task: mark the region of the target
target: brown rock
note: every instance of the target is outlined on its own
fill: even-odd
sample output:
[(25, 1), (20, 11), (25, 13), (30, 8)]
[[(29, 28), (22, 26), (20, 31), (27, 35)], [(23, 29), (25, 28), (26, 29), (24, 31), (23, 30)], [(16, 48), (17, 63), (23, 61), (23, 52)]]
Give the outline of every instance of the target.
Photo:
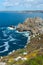
[(25, 20), (26, 21), (22, 23), (24, 24), (20, 24), (17, 26), (17, 30), (20, 31), (30, 31), (31, 30), (33, 34), (40, 33), (42, 34), (43, 32), (43, 20), (41, 18), (37, 17), (35, 18), (28, 18)]

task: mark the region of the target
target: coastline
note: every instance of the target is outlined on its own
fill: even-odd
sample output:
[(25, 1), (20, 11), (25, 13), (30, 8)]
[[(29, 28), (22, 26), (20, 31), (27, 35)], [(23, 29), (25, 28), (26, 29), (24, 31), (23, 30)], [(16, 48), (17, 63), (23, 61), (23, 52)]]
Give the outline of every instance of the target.
[[(26, 34), (26, 32), (30, 32), (30, 34), (27, 34), (27, 37), (28, 37), (26, 45), (24, 46), (25, 49), (30, 42), (30, 39), (34, 38), (35, 36), (42, 34), (43, 32), (41, 33), (36, 31), (36, 30), (35, 33), (33, 33), (34, 31), (32, 32), (31, 29), (28, 30), (23, 30), (23, 31), (20, 30), (19, 32), (19, 29), (21, 29), (23, 25), (24, 29), (25, 29), (24, 25), (25, 26), (26, 22), (28, 23), (29, 20), (30, 20), (30, 24), (31, 24), (32, 18), (28, 18), (23, 22), (23, 24), (20, 23), (20, 24), (17, 25), (17, 26), (14, 26), (17, 33), (25, 33)], [(36, 19), (36, 21), (39, 20), (38, 23), (40, 22), (43, 21), (41, 18), (37, 17), (35, 19)], [(14, 28), (11, 26), (11, 28), (13, 28), (13, 29), (11, 29), (9, 28), (10, 30), (14, 30)], [(18, 49), (16, 51), (20, 49)], [(30, 35), (28, 36), (28, 35)], [(33, 18), (34, 19), (34, 18)], [(37, 22), (36, 23), (37, 23)], [(33, 24), (32, 24), (33, 25)], [(26, 28), (27, 29), (27, 28)], [(42, 28), (43, 29), (43, 28)], [(32, 34), (31, 34), (32, 33)], [(11, 53), (12, 53), (12, 52)], [(10, 53), (9, 53), (10, 54)]]
[[(31, 54), (34, 54), (35, 53), (36, 55), (35, 56), (38, 54), (40, 54), (40, 55), (43, 53), (43, 43), (42, 43), (39, 48), (37, 48), (37, 46), (36, 45), (38, 45), (39, 46), (39, 44), (36, 44), (36, 42), (39, 43), (37, 42), (37, 39), (41, 42), (41, 40), (43, 40), (43, 35), (42, 34), (38, 34), (38, 35), (34, 36), (32, 34), (30, 42), (26, 42), (28, 43), (26, 48), (23, 48), (23, 49), (18, 49), (18, 50), (14, 51), (11, 54), (3, 57), (1, 57), (1, 62), (5, 61), (6, 62), (7, 61), (8, 65), (9, 65), (9, 63), (12, 63), (14, 61), (15, 65), (18, 65), (16, 64), (18, 62), (19, 65), (21, 65), (21, 63), (19, 63), (19, 57), (20, 59), (25, 58), (26, 60), (24, 60), (25, 61), (28, 60), (28, 58), (31, 59), (33, 57), (34, 58), (34, 55), (32, 55), (32, 57), (31, 57)], [(34, 46), (34, 47), (31, 47), (31, 45)], [(36, 40), (34, 44), (34, 40)], [(33, 44), (32, 44), (32, 41), (33, 41)], [(23, 60), (20, 61), (23, 62)], [(38, 53), (36, 54), (36, 52)], [(23, 63), (25, 65), (25, 63)], [(35, 44), (35, 46), (34, 45)], [(36, 48), (35, 47), (36, 46)], [(31, 49), (31, 48), (33, 48)], [(33, 52), (33, 51), (35, 51)], [(6, 59), (8, 59), (6, 60)], [(41, 36), (42, 36), (42, 37)], [(42, 41), (43, 42), (43, 41)], [(42, 45), (42, 46), (41, 46)], [(42, 47), (42, 48), (41, 47)], [(39, 49), (39, 50), (38, 49)], [(42, 51), (41, 50), (42, 50)], [(28, 56), (28, 57), (27, 56)], [(18, 59), (18, 60), (17, 59)]]
[[(35, 24), (33, 25), (32, 23), (33, 26), (34, 26), (33, 28), (34, 29), (34, 27), (38, 26), (38, 30), (39, 30), (39, 32), (37, 33), (36, 28), (35, 28), (35, 33), (32, 32), (32, 34), (28, 34), (30, 31), (29, 31), (31, 28), (30, 29), (27, 29), (28, 27), (27, 25), (29, 23), (29, 21), (25, 23), (25, 22), (23, 24), (20, 24), (21, 26), (19, 27), (20, 30), (22, 28), (22, 31), (21, 30), (20, 31), (16, 29), (17, 31), (16, 31), (17, 33), (22, 33), (25, 32), (25, 34), (28, 37), (27, 42), (25, 47), (21, 49), (18, 49), (15, 51), (14, 49), (13, 52), (10, 52), (9, 55), (3, 57), (0, 57), (0, 62), (3, 62), (4, 63), (5, 62), (6, 63), (6, 65), (11, 65), (12, 64), (13, 65), (14, 64), (14, 65), (26, 65), (29, 64), (29, 61), (32, 59), (33, 60), (35, 57), (37, 57), (37, 56), (43, 56), (43, 26), (42, 25), (43, 25), (43, 20), (42, 19), (40, 20), (39, 17), (38, 20), (36, 19), (35, 23), (36, 22)], [(39, 24), (39, 20), (41, 22), (41, 25)], [(27, 26), (27, 28), (23, 27), (22, 26)], [(42, 27), (42, 29), (40, 29), (40, 26)], [(36, 25), (38, 21), (38, 25)], [(12, 28), (9, 29), (12, 30)], [(34, 25), (36, 25), (36, 26), (34, 26)], [(33, 21), (33, 18), (32, 21)], [(17, 28), (18, 26), (16, 27)], [(42, 58), (43, 61), (43, 58)], [(40, 31), (40, 30), (42, 30)], [(38, 61), (38, 59), (37, 60)], [(40, 61), (41, 62), (41, 60)], [(3, 62), (3, 61), (5, 61)], [(25, 63), (27, 63), (25, 64)], [(30, 23), (31, 24), (31, 23)], [(13, 29), (14, 30), (14, 29)], [(41, 32), (41, 33), (40, 33)], [(40, 64), (39, 65), (40, 65)]]

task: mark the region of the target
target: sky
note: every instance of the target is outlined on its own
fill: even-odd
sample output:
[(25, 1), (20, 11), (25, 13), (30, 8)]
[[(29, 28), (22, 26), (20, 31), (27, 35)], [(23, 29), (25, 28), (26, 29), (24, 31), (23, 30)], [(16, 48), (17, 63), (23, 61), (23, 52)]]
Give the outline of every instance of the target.
[(15, 11), (28, 10), (43, 10), (43, 0), (0, 0), (0, 11)]

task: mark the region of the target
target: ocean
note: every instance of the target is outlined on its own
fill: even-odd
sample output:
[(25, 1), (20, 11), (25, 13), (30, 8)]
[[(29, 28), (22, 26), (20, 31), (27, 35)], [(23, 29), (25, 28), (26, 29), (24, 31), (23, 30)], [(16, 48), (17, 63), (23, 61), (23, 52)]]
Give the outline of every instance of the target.
[(23, 23), (24, 22), (26, 18), (30, 18), (33, 17), (31, 18), (35, 17), (39, 17), (43, 18), (43, 13), (37, 13), (39, 12), (33, 13), (22, 13), (10, 12), (0, 12), (0, 27), (6, 27), (12, 25), (18, 25), (18, 23)]
[(5, 56), (18, 49), (24, 48), (26, 46), (27, 40), (29, 36), (29, 32), (18, 32), (18, 31), (14, 29), (15, 30), (10, 30), (8, 27), (12, 25), (16, 26), (20, 23), (23, 23), (24, 22), (26, 18), (30, 18), (33, 17), (31, 18), (35, 17), (39, 17), (43, 18), (43, 13), (22, 13), (8, 12), (0, 12), (0, 56)]

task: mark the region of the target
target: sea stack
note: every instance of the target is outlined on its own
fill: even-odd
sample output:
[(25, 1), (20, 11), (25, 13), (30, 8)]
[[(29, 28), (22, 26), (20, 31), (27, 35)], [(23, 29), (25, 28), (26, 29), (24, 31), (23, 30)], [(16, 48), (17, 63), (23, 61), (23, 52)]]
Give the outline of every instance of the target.
[(8, 29), (13, 30), (15, 29), (15, 26), (11, 25), (13, 26), (9, 26)]

